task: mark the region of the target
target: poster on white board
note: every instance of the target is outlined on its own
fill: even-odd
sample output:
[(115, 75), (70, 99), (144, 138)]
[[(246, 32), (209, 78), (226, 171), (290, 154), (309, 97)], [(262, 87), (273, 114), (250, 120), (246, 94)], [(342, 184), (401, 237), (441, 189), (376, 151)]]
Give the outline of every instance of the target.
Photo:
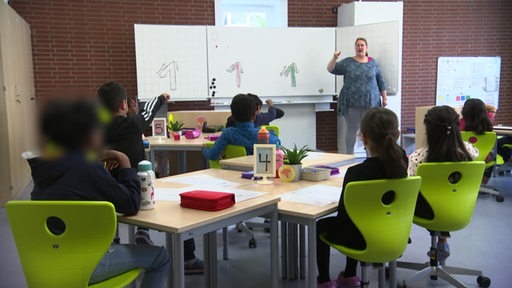
[(484, 102), (498, 108), (499, 100), (499, 90), (501, 61), (501, 57), (438, 57), (437, 87), (436, 92), (436, 105), (446, 105), (454, 107), (459, 107), (463, 106), (465, 101), (472, 98), (476, 98), (480, 99)]

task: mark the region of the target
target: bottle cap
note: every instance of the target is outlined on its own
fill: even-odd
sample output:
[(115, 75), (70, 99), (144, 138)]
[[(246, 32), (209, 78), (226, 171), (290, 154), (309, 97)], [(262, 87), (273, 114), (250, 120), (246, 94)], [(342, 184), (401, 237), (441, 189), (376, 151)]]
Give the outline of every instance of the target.
[(261, 127), (258, 133), (268, 133), (268, 131), (265, 127)]
[(144, 160), (138, 163), (138, 171), (141, 172), (148, 171), (152, 170), (152, 163), (146, 160)]

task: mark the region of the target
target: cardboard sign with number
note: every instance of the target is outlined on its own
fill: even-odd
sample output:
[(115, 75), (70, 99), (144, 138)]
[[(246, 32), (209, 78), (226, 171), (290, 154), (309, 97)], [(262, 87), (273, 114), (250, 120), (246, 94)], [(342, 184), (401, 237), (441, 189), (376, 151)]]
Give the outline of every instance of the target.
[(276, 172), (276, 146), (273, 144), (254, 144), (254, 176), (259, 177), (274, 177)]
[(167, 131), (166, 122), (166, 118), (155, 118), (152, 123), (152, 133), (154, 137), (167, 137)]

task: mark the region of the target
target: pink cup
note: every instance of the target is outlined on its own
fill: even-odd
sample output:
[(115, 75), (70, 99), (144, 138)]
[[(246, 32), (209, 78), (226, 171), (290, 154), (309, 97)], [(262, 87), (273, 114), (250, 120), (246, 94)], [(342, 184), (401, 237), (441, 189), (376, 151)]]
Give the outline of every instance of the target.
[(181, 137), (182, 136), (178, 133), (174, 133), (173, 136), (173, 137), (175, 141), (179, 141)]

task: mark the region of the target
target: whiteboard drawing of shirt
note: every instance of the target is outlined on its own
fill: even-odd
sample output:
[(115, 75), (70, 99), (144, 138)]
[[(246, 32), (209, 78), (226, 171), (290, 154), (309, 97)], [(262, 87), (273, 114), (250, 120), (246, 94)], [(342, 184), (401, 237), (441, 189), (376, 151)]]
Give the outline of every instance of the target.
[(156, 72), (160, 78), (165, 79), (163, 78), (169, 77), (170, 89), (170, 90), (174, 91), (177, 90), (177, 71), (179, 71), (179, 69), (178, 65), (176, 61), (172, 61), (167, 63), (163, 63), (158, 71)]
[(288, 77), (290, 74), (291, 83), (291, 87), (296, 87), (296, 73), (299, 73), (297, 66), (295, 62), (293, 62), (287, 66), (284, 66), (284, 67), (280, 74), (281, 77)]
[(243, 70), (240, 61), (238, 61), (234, 63), (227, 69), (227, 72), (231, 73), (234, 72), (236, 73), (236, 85), (239, 89), (241, 85), (241, 75), (243, 72)]

